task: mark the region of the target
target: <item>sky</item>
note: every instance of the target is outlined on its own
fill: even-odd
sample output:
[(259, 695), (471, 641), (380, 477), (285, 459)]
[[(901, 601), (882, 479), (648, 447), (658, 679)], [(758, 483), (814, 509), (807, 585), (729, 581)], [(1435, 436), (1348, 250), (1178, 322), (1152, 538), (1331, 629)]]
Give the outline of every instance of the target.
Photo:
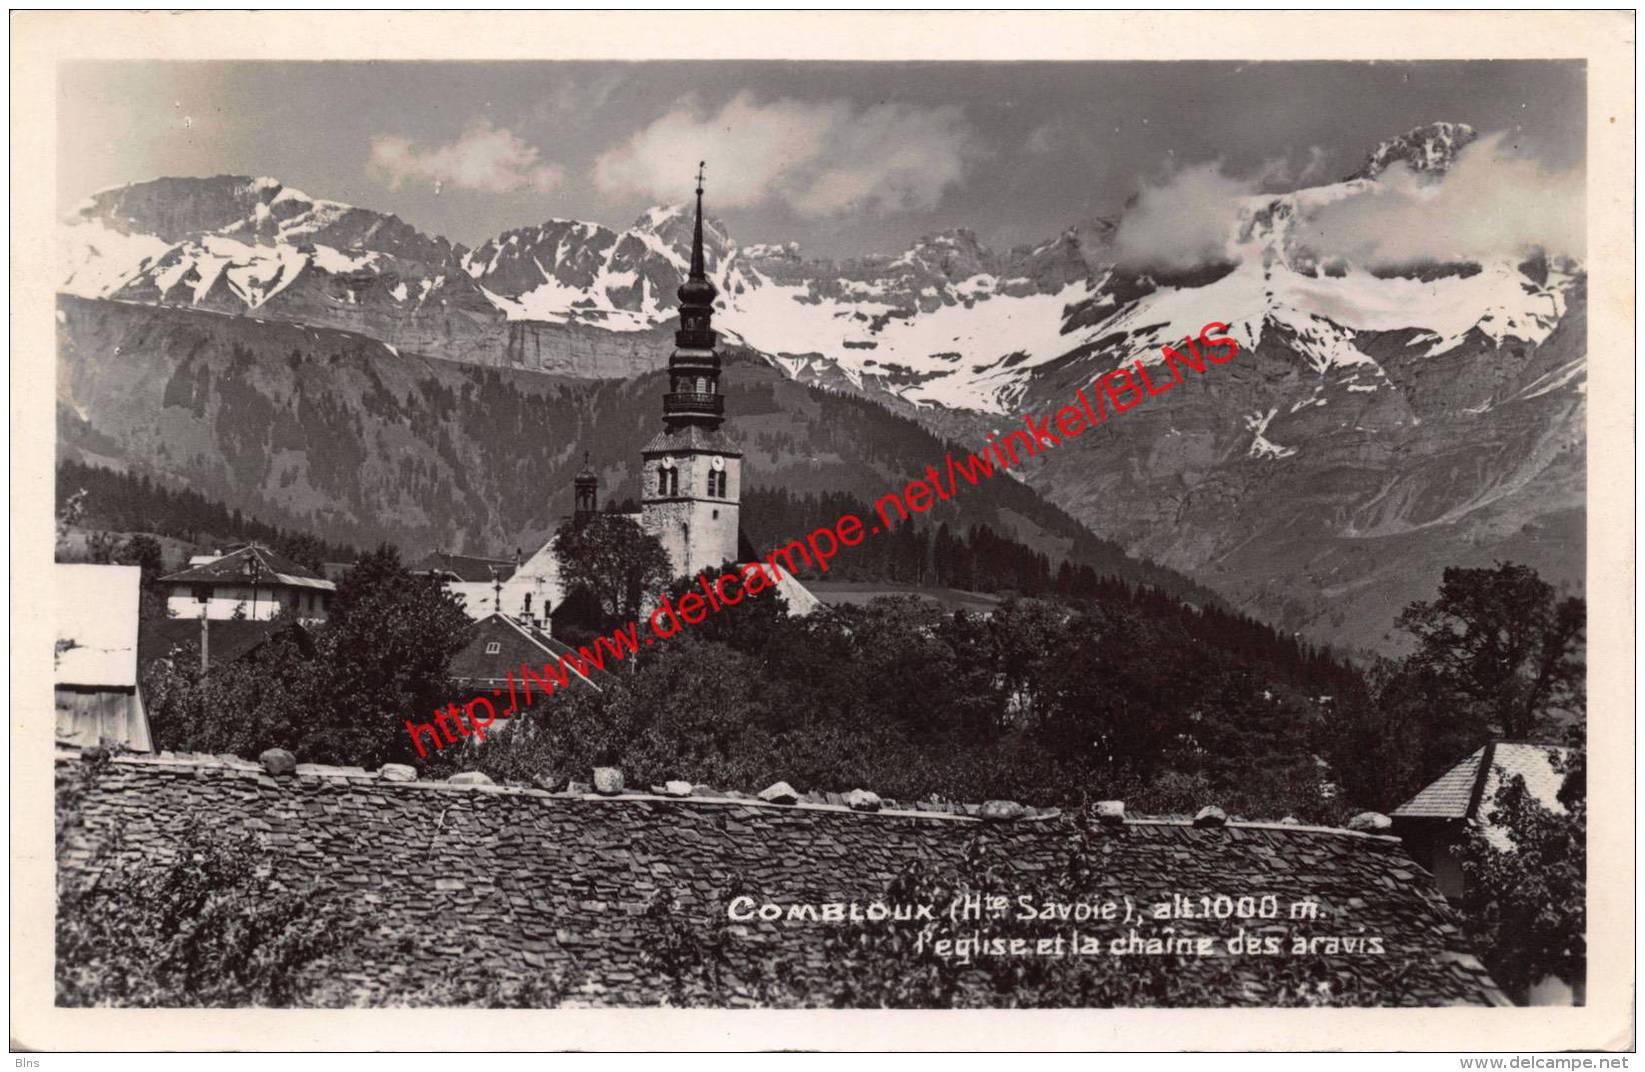
[(923, 234), (967, 226), (996, 249), (1041, 241), (1084, 219), (1115, 215), (1133, 194), (1184, 175), (1220, 177), (1236, 185), (1286, 188), (1340, 179), (1356, 169), (1376, 143), (1425, 122), (1468, 122), (1531, 169), (1581, 171), (1585, 140), (1585, 71), (1582, 63), (1522, 61), (1403, 63), (987, 63), (611, 62), (493, 63), (145, 63), (66, 63), (59, 71), (58, 205), (65, 214), (93, 191), (161, 176), (268, 175), (307, 193), (396, 214), (423, 230), (472, 246), (505, 230), (563, 217), (626, 227), (650, 205), (686, 199), (698, 159), (707, 160), (706, 203), (739, 243), (796, 241), (810, 254), (837, 258), (899, 251)]

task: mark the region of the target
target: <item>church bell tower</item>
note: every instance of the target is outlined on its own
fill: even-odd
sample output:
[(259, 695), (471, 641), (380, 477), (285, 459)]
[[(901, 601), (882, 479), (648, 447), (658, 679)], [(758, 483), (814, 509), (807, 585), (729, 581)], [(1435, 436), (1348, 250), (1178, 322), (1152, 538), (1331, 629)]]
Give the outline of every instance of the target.
[(721, 363), (711, 319), (718, 289), (707, 279), (703, 246), (702, 164), (697, 175), (696, 209), (689, 277), (676, 291), (680, 302), (680, 322), (669, 364), (670, 387), (663, 400), (663, 428), (642, 451), (642, 526), (657, 537), (669, 556), (676, 576), (693, 575), (737, 558), (741, 455), (724, 431), (724, 401), (719, 382)]
[(574, 517), (581, 521), (597, 512), (598, 478), (591, 465), (589, 458), (589, 453), (585, 451), (584, 465), (574, 478)]

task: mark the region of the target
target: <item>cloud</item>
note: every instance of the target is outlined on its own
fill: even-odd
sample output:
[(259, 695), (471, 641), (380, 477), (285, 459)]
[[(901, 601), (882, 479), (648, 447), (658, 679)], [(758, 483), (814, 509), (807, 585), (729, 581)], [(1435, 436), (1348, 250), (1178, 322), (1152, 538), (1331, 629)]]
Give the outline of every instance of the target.
[(1254, 192), (1273, 168), (1265, 163), (1262, 174), (1252, 178), (1236, 178), (1224, 174), (1219, 161), (1177, 168), (1161, 180), (1145, 184), (1124, 212), (1114, 238), (1117, 263), (1134, 268), (1186, 268), (1228, 259), (1228, 242), (1240, 215), (1240, 199)]
[(694, 102), (687, 100), (596, 160), (595, 185), (606, 195), (677, 199), (688, 189), (698, 160), (709, 162), (708, 181), (716, 205), (745, 206), (771, 198), (782, 200), (802, 215), (822, 217), (850, 210), (930, 209), (963, 178), (975, 150), (962, 113), (952, 106), (927, 109), (899, 103), (878, 104), (859, 111), (848, 102), (759, 101), (743, 91), (710, 116)]
[[(1486, 136), (1462, 150), (1446, 174), (1418, 173), (1399, 162), (1360, 188), (1341, 186), (1344, 196), (1329, 200), (1294, 222), (1291, 240), (1321, 258), (1337, 258), (1365, 267), (1490, 260), (1523, 256), (1536, 249), (1581, 259), (1584, 240), (1584, 181), (1580, 170), (1551, 172), (1535, 159), (1505, 150), (1503, 133)], [(1219, 161), (1177, 168), (1147, 183), (1128, 204), (1114, 237), (1115, 261), (1133, 269), (1185, 269), (1238, 257), (1233, 243), (1251, 196), (1284, 187), (1307, 186), (1329, 163), (1324, 149), (1310, 147), (1307, 161), (1293, 179), (1287, 159), (1264, 160), (1248, 178), (1225, 174)]]
[(567, 74), (555, 81), (541, 99), (535, 111), (537, 117), (545, 121), (563, 122), (585, 118), (604, 107), (624, 84), (626, 76), (622, 71), (609, 71), (580, 77), (574, 74)]
[(391, 188), (398, 189), (408, 181), (420, 179), (463, 189), (499, 193), (528, 188), (542, 194), (558, 186), (565, 174), (558, 165), (542, 160), (540, 151), (506, 129), (494, 127), (485, 118), (474, 121), (457, 140), (442, 146), (422, 149), (409, 138), (393, 135), (377, 136), (371, 142), (370, 168), (387, 178)]
[(1304, 183), (1315, 180), (1323, 176), (1328, 156), (1326, 150), (1316, 144), (1308, 148), (1308, 160), (1298, 176), (1298, 181)]
[(1370, 266), (1434, 261), (1481, 261), (1526, 254), (1535, 249), (1581, 259), (1584, 246), (1584, 179), (1580, 170), (1548, 171), (1538, 160), (1504, 149), (1505, 133), (1486, 136), (1464, 148), (1443, 178), (1411, 171), (1403, 162), (1387, 169), (1360, 194), (1323, 206), (1304, 223), (1297, 236), (1314, 252)]

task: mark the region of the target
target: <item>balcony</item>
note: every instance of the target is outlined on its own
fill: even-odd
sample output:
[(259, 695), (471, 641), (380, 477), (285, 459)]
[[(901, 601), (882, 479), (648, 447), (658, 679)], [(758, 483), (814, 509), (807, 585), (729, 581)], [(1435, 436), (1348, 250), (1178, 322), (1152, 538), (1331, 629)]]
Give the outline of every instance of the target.
[(668, 393), (664, 394), (665, 413), (671, 415), (688, 415), (721, 416), (724, 411), (724, 396), (717, 393), (690, 391)]

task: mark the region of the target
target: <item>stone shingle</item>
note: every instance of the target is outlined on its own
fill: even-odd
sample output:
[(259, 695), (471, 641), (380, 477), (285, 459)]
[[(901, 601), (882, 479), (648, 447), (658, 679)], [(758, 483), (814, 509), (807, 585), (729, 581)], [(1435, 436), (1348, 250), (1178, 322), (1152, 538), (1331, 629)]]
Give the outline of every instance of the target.
[(1461, 819), (1467, 817), (1479, 769), (1485, 750), (1482, 746), (1394, 811), (1393, 816), (1405, 818), (1428, 818)]
[[(454, 956), (483, 957), (505, 977), (522, 981), (576, 966), (584, 983), (575, 1004), (653, 1005), (665, 991), (647, 957), (646, 908), (666, 889), (689, 927), (709, 935), (724, 923), (728, 899), (744, 892), (777, 902), (874, 901), (913, 860), (945, 868), (974, 851), (1026, 879), (1067, 872), (1069, 844), (1083, 837), (1092, 861), (1089, 896), (1153, 902), (1172, 893), (1271, 892), (1282, 900), (1318, 898), (1321, 920), (1349, 924), (1340, 933), (1374, 933), (1417, 965), (1389, 1003), (1425, 1005), (1498, 1003), (1501, 998), (1462, 939), (1449, 909), (1395, 838), (1293, 825), (1245, 824), (1202, 828), (1150, 819), (1101, 826), (1068, 814), (986, 824), (962, 815), (855, 812), (841, 805), (770, 806), (747, 800), (572, 796), (422, 782), (359, 781), (318, 769), (307, 778), (276, 780), (221, 764), (211, 767), (124, 756), (96, 780), (80, 805), (87, 823), (60, 860), (62, 867), (86, 867), (91, 844), (118, 826), (126, 853), (164, 860), (178, 831), (192, 818), (206, 815), (221, 829), (264, 829), (275, 871), (370, 904), (373, 927), (331, 972), (369, 996), (397, 976), (437, 981), (454, 969), (433, 957), (406, 959), (402, 939), (417, 931)], [(786, 973), (826, 972), (816, 929), (756, 921), (730, 926), (731, 941), (752, 943)], [(1262, 965), (1241, 963), (1239, 981), (1262, 1004)]]

